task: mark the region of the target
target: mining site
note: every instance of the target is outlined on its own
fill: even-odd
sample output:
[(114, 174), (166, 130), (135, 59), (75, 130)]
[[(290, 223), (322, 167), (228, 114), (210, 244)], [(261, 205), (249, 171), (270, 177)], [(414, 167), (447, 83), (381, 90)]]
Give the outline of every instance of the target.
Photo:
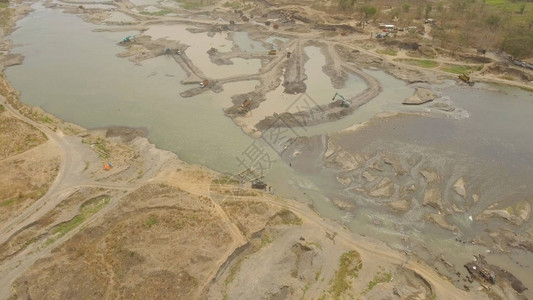
[(0, 0), (0, 241), (0, 299), (533, 299), (533, 28), (533, 3), (529, 1), (491, 0), (483, 1), (201, 0)]

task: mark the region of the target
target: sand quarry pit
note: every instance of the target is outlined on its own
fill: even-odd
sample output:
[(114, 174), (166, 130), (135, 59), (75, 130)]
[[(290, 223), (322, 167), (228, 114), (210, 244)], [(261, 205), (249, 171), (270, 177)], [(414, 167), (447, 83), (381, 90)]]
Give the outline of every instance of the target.
[[(243, 187), (231, 181), (220, 181), (220, 175), (203, 167), (185, 164), (172, 153), (158, 149), (145, 138), (146, 130), (119, 127), (85, 130), (23, 105), (12, 92), (4, 93), (7, 112), (0, 111), (0, 125), (18, 129), (14, 135), (0, 132), (1, 140), (12, 139), (16, 142), (0, 149), (0, 164), (12, 171), (3, 176), (8, 184), (0, 187), (2, 209), (14, 207), (0, 223), (0, 285), (0, 298), (129, 298), (244, 299), (344, 299), (361, 298), (484, 299), (486, 284), (482, 278), (467, 286), (460, 281), (473, 279), (468, 277), (451, 280), (442, 276), (458, 269), (443, 258), (437, 262), (450, 270), (442, 272), (411, 253), (396, 251), (375, 240), (355, 235), (339, 224), (319, 216), (307, 205)], [(456, 77), (444, 72), (432, 72), (410, 64), (402, 52), (397, 60), (378, 53), (384, 46), (375, 41), (367, 41), (368, 33), (352, 24), (322, 25), (339, 21), (328, 13), (289, 3), (255, 2), (246, 11), (234, 10), (221, 1), (195, 11), (186, 10), (166, 1), (122, 1), (114, 3), (82, 3), (63, 1), (47, 1), (45, 5), (79, 15), (86, 21), (101, 25), (96, 31), (123, 32), (126, 39), (117, 42), (123, 51), (116, 54), (138, 64), (160, 56), (170, 56), (169, 62), (183, 69), (188, 77), (178, 83), (190, 87), (179, 96), (188, 98), (210, 92), (219, 93), (230, 83), (256, 81), (253, 90), (235, 94), (225, 102), (224, 113), (249, 135), (257, 138), (270, 128), (320, 125), (348, 117), (375, 99), (386, 88), (369, 70), (379, 69), (407, 82), (429, 84)], [(453, 181), (456, 203), (444, 203), (440, 195), (442, 175), (434, 170), (410, 168), (410, 157), (359, 156), (332, 140), (331, 157), (321, 157), (326, 165), (335, 168), (338, 182), (355, 194), (375, 197), (393, 214), (407, 214), (420, 204), (429, 212), (418, 220), (435, 223), (445, 230), (458, 233), (459, 228), (447, 221), (448, 215), (476, 207), (479, 195), (470, 190), (469, 181)], [(503, 219), (518, 226), (530, 220), (531, 207), (523, 203), (513, 208), (511, 215), (503, 204), (484, 211), (478, 220)], [(514, 237), (502, 231), (491, 235), (503, 245), (531, 249), (530, 228), (525, 236)], [(414, 170), (423, 188), (418, 189), (419, 199), (405, 199), (416, 193), (396, 178)], [(498, 295), (516, 295), (504, 283), (489, 290)], [(336, 199), (335, 205), (346, 211), (358, 209), (352, 202)], [(457, 110), (453, 105), (440, 102), (438, 108), (451, 117)], [(291, 105), (305, 94), (312, 100), (304, 105)], [(13, 182), (29, 192), (12, 194)], [(0, 62), (7, 65), (20, 62), (11, 57)], [(353, 178), (363, 178), (370, 183), (359, 185)], [(333, 96), (338, 92), (345, 96), (345, 102)], [(102, 168), (111, 161), (115, 162), (110, 170)], [(17, 18), (27, 12), (27, 7), (18, 11)], [(394, 201), (386, 201), (392, 196), (402, 196)], [(458, 202), (468, 195), (468, 203)]]

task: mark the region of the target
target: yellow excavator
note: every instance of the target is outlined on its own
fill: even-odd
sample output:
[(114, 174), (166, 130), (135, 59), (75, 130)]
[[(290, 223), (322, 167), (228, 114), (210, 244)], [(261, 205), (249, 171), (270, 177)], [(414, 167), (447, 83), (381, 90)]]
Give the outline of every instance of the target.
[(471, 86), (474, 85), (474, 82), (470, 81), (470, 77), (467, 74), (463, 73), (458, 76), (460, 80), (461, 80)]

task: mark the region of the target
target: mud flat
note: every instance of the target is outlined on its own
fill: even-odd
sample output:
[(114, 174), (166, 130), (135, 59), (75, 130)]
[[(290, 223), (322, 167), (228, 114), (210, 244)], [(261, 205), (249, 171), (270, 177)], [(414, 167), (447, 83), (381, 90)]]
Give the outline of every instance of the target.
[[(398, 232), (391, 235), (387, 234), (390, 243), (396, 244), (395, 248), (414, 253), (423, 258), (451, 280), (457, 287), (471, 290), (480, 285), (489, 286), (490, 294), (509, 295), (500, 297), (529, 297), (530, 292), (521, 286), (529, 287), (532, 283), (528, 273), (532, 266), (524, 263), (533, 255), (529, 247), (531, 240), (531, 190), (523, 176), (530, 168), (516, 163), (533, 154), (506, 150), (495, 158), (493, 153), (479, 152), (477, 147), (464, 146), (478, 143), (487, 135), (494, 136), (494, 131), (479, 131), (473, 123), (484, 122), (479, 119), (452, 120), (447, 118), (399, 114), (380, 116), (361, 126), (323, 137), (301, 138), (285, 150), (284, 158), (296, 169), (309, 174), (319, 173), (337, 181), (337, 190), (329, 189), (328, 196), (339, 209), (355, 215), (354, 219), (362, 218), (385, 232)], [(470, 270), (462, 269), (463, 265), (471, 262), (471, 256), (483, 252), (494, 265), (486, 269), (513, 274), (508, 281), (504, 275), (493, 287), (479, 277), (471, 279)], [(454, 129), (458, 122), (470, 122), (462, 127), (465, 133), (474, 130), (475, 134), (453, 142), (449, 139), (457, 139)], [(461, 248), (464, 255), (448, 256), (442, 248)], [(347, 222), (347, 226), (357, 231), (360, 221)], [(413, 232), (426, 231), (425, 238), (419, 240)], [(444, 259), (431, 262), (431, 257), (437, 257), (444, 252)], [(511, 234), (506, 230), (510, 227), (520, 234)], [(428, 130), (427, 126), (436, 126), (440, 133), (433, 130)], [(469, 107), (473, 115), (480, 108)], [(507, 259), (516, 260), (518, 264), (508, 264)], [(502, 145), (492, 144), (501, 149), (507, 141)], [(491, 112), (498, 114), (500, 107)], [(511, 196), (507, 189), (515, 191)], [(430, 238), (435, 244), (427, 243)], [(523, 147), (522, 142), (514, 143)], [(365, 214), (372, 214), (369, 219)]]

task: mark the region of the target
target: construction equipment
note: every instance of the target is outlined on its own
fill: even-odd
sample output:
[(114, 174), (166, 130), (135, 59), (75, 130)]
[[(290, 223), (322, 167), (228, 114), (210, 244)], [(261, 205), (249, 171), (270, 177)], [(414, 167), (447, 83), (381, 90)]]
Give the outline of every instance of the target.
[(345, 107), (349, 107), (351, 103), (350, 101), (345, 99), (343, 96), (336, 92), (333, 98), (332, 97), (332, 101), (337, 101), (335, 100), (340, 99), (341, 101), (341, 106)]
[(130, 35), (128, 36), (123, 38), (122, 42), (132, 42), (130, 41), (135, 40), (135, 36), (134, 35)]
[(480, 274), (484, 279), (492, 284), (495, 284), (495, 274), (484, 268), (480, 268), (479, 272)]
[(205, 80), (200, 83), (200, 87), (204, 88), (205, 87), (209, 85), (209, 81), (207, 80)]
[(268, 54), (271, 55), (276, 55), (277, 54), (277, 50), (269, 50)]
[(267, 186), (267, 184), (260, 180), (254, 180), (252, 183), (252, 187), (253, 189), (266, 190)]
[(460, 80), (461, 80), (471, 86), (475, 83), (471, 81), (470, 82), (470, 77), (464, 73), (463, 73), (458, 76)]
[(249, 108), (253, 101), (252, 99), (247, 99), (239, 106), (238, 110), (240, 113), (244, 113), (248, 112)]

